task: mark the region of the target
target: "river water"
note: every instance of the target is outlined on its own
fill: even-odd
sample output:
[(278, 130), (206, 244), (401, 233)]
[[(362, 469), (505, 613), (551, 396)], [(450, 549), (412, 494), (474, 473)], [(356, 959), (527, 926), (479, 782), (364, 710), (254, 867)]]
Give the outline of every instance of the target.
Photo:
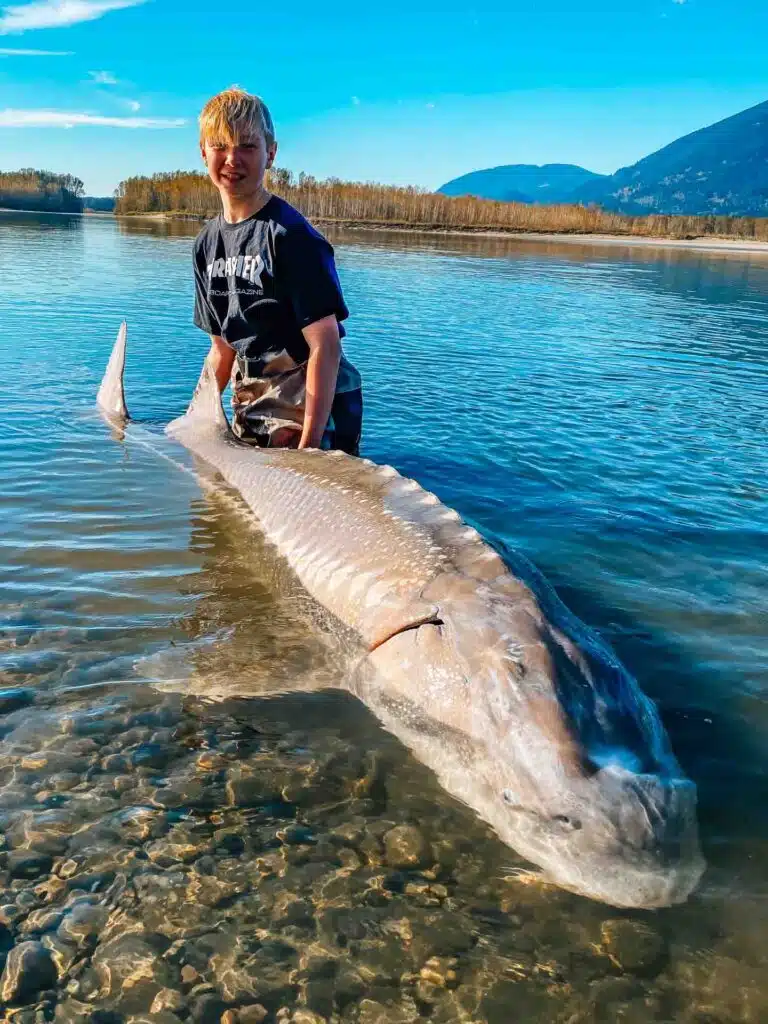
[[(699, 1024), (768, 1021), (768, 437), (768, 258), (662, 250), (358, 232), (332, 235), (351, 316), (345, 349), (363, 373), (366, 389), (365, 454), (419, 480), (492, 540), (533, 560), (573, 611), (603, 635), (659, 706), (677, 755), (697, 787), (706, 875), (687, 905), (653, 912), (622, 912), (543, 885), (355, 700), (331, 688), (339, 673), (336, 639), (260, 538), (237, 497), (201, 481), (188, 457), (162, 436), (162, 425), (185, 408), (208, 344), (191, 322), (191, 226), (0, 213), (0, 732), (0, 954), (9, 953), (0, 985), (8, 1020), (323, 1024), (671, 1021)], [(141, 429), (120, 439), (93, 411), (94, 396), (121, 318), (129, 320), (128, 404)], [(417, 868), (403, 868), (392, 831), (416, 852)]]

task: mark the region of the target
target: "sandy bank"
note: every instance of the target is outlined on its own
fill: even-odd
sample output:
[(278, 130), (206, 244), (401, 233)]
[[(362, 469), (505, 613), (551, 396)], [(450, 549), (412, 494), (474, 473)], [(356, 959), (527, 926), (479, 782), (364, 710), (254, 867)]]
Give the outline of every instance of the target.
[[(333, 226), (350, 230), (435, 235), (505, 239), (512, 241), (558, 244), (668, 248), (725, 254), (768, 256), (768, 241), (764, 241), (726, 236), (701, 236), (689, 238), (679, 238), (648, 235), (613, 235), (597, 233), (571, 233), (516, 231), (430, 226), (416, 226), (403, 223), (390, 223), (314, 218), (313, 222), (319, 225)], [(132, 221), (142, 220), (161, 221), (188, 221), (192, 223), (204, 223), (209, 217), (192, 214), (169, 212), (148, 212), (119, 215), (114, 219)], [(85, 211), (81, 214), (73, 213), (59, 214), (65, 216), (80, 216), (104, 218), (116, 216), (110, 213), (99, 211)], [(37, 213), (44, 212), (49, 215), (55, 211), (20, 211), (0, 208), (0, 213)]]
[[(352, 230), (471, 237), (505, 238), (511, 241), (584, 245), (651, 247), (672, 248), (716, 253), (745, 254), (768, 256), (768, 241), (727, 237), (702, 236), (683, 239), (660, 236), (592, 234), (587, 233), (522, 232), (417, 226), (402, 223), (390, 224), (378, 222), (354, 221), (320, 218), (313, 218), (313, 223)], [(190, 214), (160, 212), (122, 215), (116, 219), (137, 220), (145, 219), (157, 221), (169, 220), (198, 222), (202, 223), (209, 218)]]

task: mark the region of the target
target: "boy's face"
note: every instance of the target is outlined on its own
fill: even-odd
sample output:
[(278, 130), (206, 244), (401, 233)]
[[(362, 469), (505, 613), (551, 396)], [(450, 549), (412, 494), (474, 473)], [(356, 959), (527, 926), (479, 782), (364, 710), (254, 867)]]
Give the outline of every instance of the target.
[(277, 148), (276, 142), (268, 147), (262, 134), (257, 134), (238, 139), (236, 144), (212, 142), (207, 140), (201, 147), (202, 156), (207, 167), (210, 178), (217, 189), (234, 197), (249, 196), (257, 192), (262, 187), (265, 170), (272, 166)]

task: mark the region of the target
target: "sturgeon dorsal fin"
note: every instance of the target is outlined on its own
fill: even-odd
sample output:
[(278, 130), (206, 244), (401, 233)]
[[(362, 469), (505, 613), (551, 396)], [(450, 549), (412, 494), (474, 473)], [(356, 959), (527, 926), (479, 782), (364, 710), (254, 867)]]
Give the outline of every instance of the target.
[(169, 423), (166, 428), (166, 433), (172, 436), (199, 434), (218, 434), (222, 436), (234, 437), (222, 403), (220, 389), (213, 369), (210, 362), (206, 360), (190, 404), (185, 414)]
[(124, 320), (119, 329), (101, 385), (97, 394), (97, 405), (110, 419), (125, 420), (130, 419), (125, 400), (123, 380), (125, 364), (127, 337), (127, 324)]

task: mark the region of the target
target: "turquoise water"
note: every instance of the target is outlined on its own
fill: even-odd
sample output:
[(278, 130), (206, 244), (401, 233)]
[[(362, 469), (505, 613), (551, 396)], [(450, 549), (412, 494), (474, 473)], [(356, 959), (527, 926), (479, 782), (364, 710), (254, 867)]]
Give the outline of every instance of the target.
[[(0, 812), (9, 850), (39, 853), (28, 865), (0, 861), (0, 946), (39, 941), (56, 972), (38, 992), (18, 995), (6, 971), (0, 986), (9, 1000), (63, 1020), (147, 1013), (161, 991), (178, 993), (161, 1012), (200, 1021), (260, 1003), (273, 1020), (394, 1021), (759, 1021), (768, 1019), (768, 646), (766, 412), (768, 408), (768, 259), (662, 250), (358, 232), (332, 235), (351, 316), (346, 349), (366, 380), (365, 454), (419, 480), (497, 544), (523, 553), (543, 571), (569, 606), (610, 642), (660, 708), (678, 757), (699, 788), (702, 845), (709, 866), (697, 895), (683, 908), (627, 915), (518, 877), (519, 862), (351, 699), (319, 688), (335, 681), (335, 641), (268, 551), (234, 496), (202, 487), (187, 456), (161, 437), (162, 425), (184, 409), (208, 345), (191, 321), (191, 227), (0, 213), (0, 681), (28, 689), (27, 704), (0, 717)], [(128, 403), (145, 434), (120, 441), (93, 412), (94, 396), (121, 318), (129, 320)], [(398, 874), (383, 836), (399, 824), (417, 825), (433, 846), (435, 870)], [(617, 920), (631, 923), (623, 942), (657, 950), (633, 965), (614, 937)], [(139, 983), (115, 965), (143, 958), (148, 968)]]

